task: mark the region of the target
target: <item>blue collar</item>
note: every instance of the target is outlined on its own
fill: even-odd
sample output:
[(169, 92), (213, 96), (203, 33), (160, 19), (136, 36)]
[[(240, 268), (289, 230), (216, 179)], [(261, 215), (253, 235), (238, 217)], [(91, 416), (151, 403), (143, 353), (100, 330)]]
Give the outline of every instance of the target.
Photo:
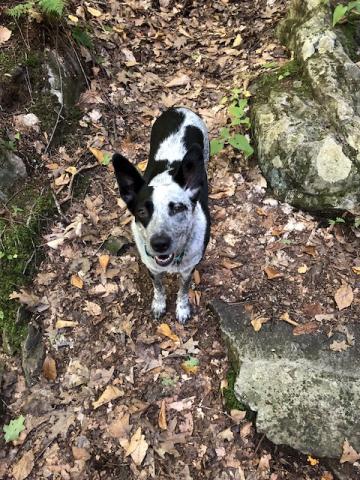
[[(185, 249), (182, 253), (174, 257), (174, 259), (172, 263), (179, 266), (182, 261), (185, 254)], [(145, 251), (146, 253), (149, 257), (154, 258), (154, 256), (150, 255), (145, 246)]]

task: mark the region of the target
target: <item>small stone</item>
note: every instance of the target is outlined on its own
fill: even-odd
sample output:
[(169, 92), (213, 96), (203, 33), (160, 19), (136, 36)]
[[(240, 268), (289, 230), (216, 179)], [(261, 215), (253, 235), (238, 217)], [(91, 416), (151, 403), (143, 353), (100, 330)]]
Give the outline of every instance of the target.
[(21, 347), (22, 349), (22, 365), (25, 376), (26, 382), (29, 387), (36, 383), (36, 378), (41, 371), (45, 354), (44, 346), (42, 338), (42, 334), (40, 328), (31, 322), (28, 327), (28, 333), (26, 338)]
[(124, 236), (114, 237), (112, 236), (108, 238), (104, 244), (104, 248), (105, 248), (113, 255), (120, 255), (125, 252), (126, 247), (132, 243), (129, 239)]

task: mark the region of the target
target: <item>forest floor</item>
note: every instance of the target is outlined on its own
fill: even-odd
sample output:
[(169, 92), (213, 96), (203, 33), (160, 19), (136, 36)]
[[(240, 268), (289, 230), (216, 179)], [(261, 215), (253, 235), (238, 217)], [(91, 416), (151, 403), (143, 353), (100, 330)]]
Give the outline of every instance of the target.
[[(226, 109), (220, 100), (235, 87), (248, 96), (249, 80), (257, 76), (269, 62), (285, 63), (290, 54), (275, 38), (275, 27), (285, 10), (285, 1), (269, 0), (234, 2), (223, 0), (207, 2), (165, 0), (157, 2), (113, 0), (109, 2), (91, 2), (93, 12), (77, 1), (69, 5), (72, 14), (89, 20), (98, 57), (96, 66), (90, 61), (95, 52), (82, 47), (81, 54), (92, 67), (88, 89), (81, 95), (80, 106), (83, 112), (75, 142), (42, 154), (45, 171), (53, 183), (59, 203), (69, 194), (68, 207), (43, 236), (44, 258), (32, 287), (19, 293), (18, 299), (36, 313), (36, 322), (43, 326), (47, 355), (42, 374), (36, 384), (27, 388), (19, 359), (8, 357), (3, 389), (6, 421), (23, 414), (26, 428), (16, 441), (0, 447), (0, 478), (35, 479), (156, 479), (199, 480), (302, 479), (331, 480), (333, 476), (321, 460), (309, 458), (285, 448), (276, 447), (255, 430), (250, 420), (234, 405), (224, 404), (229, 365), (217, 322), (206, 306), (215, 297), (231, 302), (243, 302), (254, 318), (266, 322), (292, 321), (299, 335), (322, 329), (329, 335), (355, 321), (360, 312), (358, 291), (360, 263), (356, 249), (357, 231), (341, 223), (331, 225), (273, 199), (257, 167), (228, 147), (211, 159), (209, 169), (212, 233), (206, 255), (197, 272), (190, 294), (195, 316), (184, 326), (176, 322), (174, 312), (176, 282), (169, 278), (170, 304), (161, 325), (153, 320), (150, 313), (151, 283), (132, 243), (129, 226), (130, 217), (118, 196), (112, 168), (97, 162), (118, 149), (142, 168), (147, 157), (151, 124), (165, 107), (185, 105), (203, 116), (213, 138), (227, 122)], [(77, 196), (71, 197), (72, 176), (87, 168), (85, 186)], [(343, 285), (350, 305), (339, 312), (333, 296)], [(114, 237), (120, 241), (117, 256), (107, 251), (106, 242)], [(46, 142), (41, 128), (37, 138), (39, 151)], [(352, 348), (350, 341), (333, 349)]]

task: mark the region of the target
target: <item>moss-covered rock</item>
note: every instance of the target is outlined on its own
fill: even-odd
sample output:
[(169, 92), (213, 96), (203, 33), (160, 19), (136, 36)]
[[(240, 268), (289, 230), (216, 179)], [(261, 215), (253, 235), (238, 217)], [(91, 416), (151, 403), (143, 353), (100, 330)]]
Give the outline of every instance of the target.
[(349, 56), (341, 41), (342, 36), (331, 27), (331, 12), (327, 4), (319, 0), (293, 0), (288, 16), (279, 29), (281, 37), (294, 52), (294, 65), (298, 66), (296, 75), (288, 75), (285, 82), (279, 82), (278, 72), (258, 82), (252, 113), (259, 163), (271, 187), (280, 198), (299, 207), (314, 210), (344, 209), (358, 215), (360, 210), (360, 68)]

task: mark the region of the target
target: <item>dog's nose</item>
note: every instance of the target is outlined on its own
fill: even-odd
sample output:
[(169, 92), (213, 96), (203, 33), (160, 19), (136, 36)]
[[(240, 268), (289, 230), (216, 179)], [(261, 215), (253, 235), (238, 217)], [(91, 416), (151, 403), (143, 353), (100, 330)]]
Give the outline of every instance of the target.
[(171, 238), (165, 234), (161, 234), (157, 235), (153, 235), (150, 240), (151, 247), (152, 247), (155, 252), (160, 253), (166, 252), (169, 248), (171, 243)]

